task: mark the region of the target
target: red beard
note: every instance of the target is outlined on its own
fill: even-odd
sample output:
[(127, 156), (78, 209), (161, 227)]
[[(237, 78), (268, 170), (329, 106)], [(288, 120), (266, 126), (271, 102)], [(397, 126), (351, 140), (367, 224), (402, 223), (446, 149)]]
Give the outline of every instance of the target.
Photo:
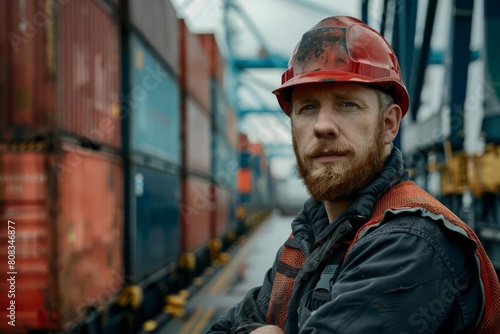
[[(367, 155), (361, 157), (354, 146), (345, 144), (341, 144), (333, 140), (320, 140), (316, 146), (309, 152), (302, 152), (302, 156), (298, 151), (295, 137), (292, 133), (293, 146), (295, 153), (299, 175), (303, 180), (311, 196), (318, 201), (330, 201), (351, 198), (357, 191), (362, 189), (372, 181), (374, 177), (383, 170), (384, 163), (383, 122), (381, 118), (377, 127), (374, 135), (371, 141), (371, 147), (367, 147)], [(334, 163), (322, 164), (318, 166), (313, 166), (312, 157), (324, 151), (341, 152), (350, 160)]]

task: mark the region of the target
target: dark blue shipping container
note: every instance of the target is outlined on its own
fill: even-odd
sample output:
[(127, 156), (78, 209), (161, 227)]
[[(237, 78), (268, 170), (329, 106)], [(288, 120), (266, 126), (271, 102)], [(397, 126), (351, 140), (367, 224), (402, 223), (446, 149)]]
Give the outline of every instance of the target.
[(127, 169), (128, 210), (126, 214), (127, 231), (126, 256), (126, 276), (134, 283), (139, 282), (154, 274), (161, 272), (166, 275), (175, 268), (180, 254), (180, 224), (179, 220), (180, 190), (180, 178), (178, 173), (162, 172), (136, 165), (131, 165)]
[(154, 157), (180, 165), (180, 90), (177, 77), (152, 53), (145, 43), (138, 35), (132, 34), (129, 41), (128, 54), (126, 58), (129, 66), (126, 81), (128, 82), (124, 86), (125, 93), (128, 98), (129, 115), (123, 119), (129, 125), (124, 127), (129, 131), (123, 135), (130, 137), (124, 141), (129, 146), (130, 154), (136, 153)]

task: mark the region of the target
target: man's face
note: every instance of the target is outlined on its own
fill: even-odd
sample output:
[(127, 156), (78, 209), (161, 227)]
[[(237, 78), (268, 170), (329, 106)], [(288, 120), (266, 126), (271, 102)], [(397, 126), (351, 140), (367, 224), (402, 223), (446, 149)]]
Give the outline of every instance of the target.
[(382, 171), (385, 155), (389, 152), (384, 141), (384, 121), (383, 114), (379, 107), (379, 100), (376, 90), (359, 83), (321, 83), (297, 86), (292, 93), (292, 110), (291, 114), (293, 147), (295, 152), (299, 174), (304, 181), (312, 197), (320, 201), (329, 201), (348, 198), (372, 181), (374, 176)]

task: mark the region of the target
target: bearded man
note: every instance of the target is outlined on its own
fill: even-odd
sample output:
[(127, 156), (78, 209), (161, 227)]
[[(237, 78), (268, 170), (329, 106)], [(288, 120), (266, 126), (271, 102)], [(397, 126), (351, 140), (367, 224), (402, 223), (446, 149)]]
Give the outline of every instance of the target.
[(291, 57), (288, 68), (282, 77), (282, 85), (274, 91), (281, 107), (291, 120), (293, 144), (299, 173), (311, 196), (292, 223), (292, 235), (279, 250), (273, 267), (267, 272), (262, 286), (252, 289), (240, 303), (226, 312), (211, 328), (209, 333), (267, 333), (271, 334), (322, 333), (500, 333), (500, 286), (494, 269), (475, 233), (447, 208), (411, 181), (403, 166), (402, 154), (392, 143), (398, 132), (401, 120), (408, 110), (409, 99), (394, 51), (380, 34), (356, 18), (339, 16), (324, 19), (304, 34)]

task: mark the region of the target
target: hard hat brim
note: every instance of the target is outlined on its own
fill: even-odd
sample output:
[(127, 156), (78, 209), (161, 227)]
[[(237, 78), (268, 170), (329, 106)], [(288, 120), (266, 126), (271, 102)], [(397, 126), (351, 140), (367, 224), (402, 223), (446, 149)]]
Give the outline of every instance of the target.
[(395, 103), (399, 105), (402, 111), (402, 115), (405, 115), (409, 107), (409, 96), (406, 88), (397, 78), (387, 77), (374, 79), (370, 77), (350, 72), (340, 71), (320, 71), (316, 72), (310, 72), (300, 75), (294, 77), (272, 92), (277, 96), (278, 102), (283, 111), (288, 115), (290, 114), (290, 89), (297, 86), (306, 84), (319, 83), (344, 82), (352, 82), (366, 84), (374, 87), (386, 92), (394, 98)]

